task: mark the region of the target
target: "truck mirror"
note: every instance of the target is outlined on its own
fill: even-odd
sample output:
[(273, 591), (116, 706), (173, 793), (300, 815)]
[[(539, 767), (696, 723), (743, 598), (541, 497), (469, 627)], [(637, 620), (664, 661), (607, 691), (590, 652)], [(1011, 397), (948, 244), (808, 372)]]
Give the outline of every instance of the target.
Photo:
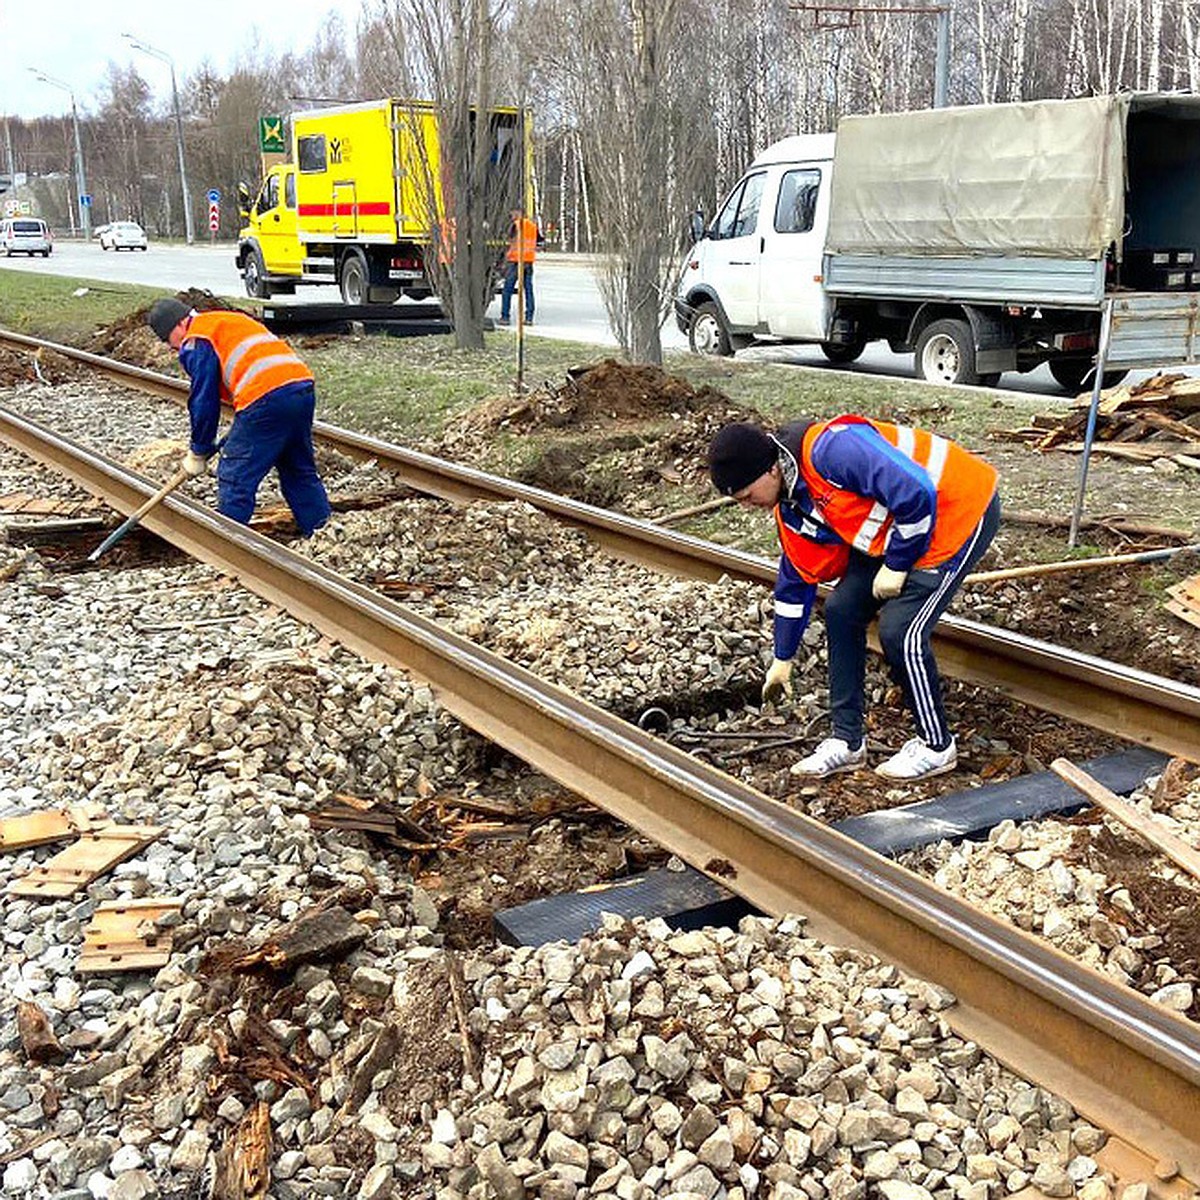
[(704, 215), (702, 209), (697, 209), (690, 214), (690, 231), (693, 242), (698, 242), (704, 238), (706, 234)]
[(239, 209), (239, 215), (245, 220), (249, 219), (249, 213), (251, 198), (248, 186), (244, 183), (238, 183), (237, 188), (237, 194)]

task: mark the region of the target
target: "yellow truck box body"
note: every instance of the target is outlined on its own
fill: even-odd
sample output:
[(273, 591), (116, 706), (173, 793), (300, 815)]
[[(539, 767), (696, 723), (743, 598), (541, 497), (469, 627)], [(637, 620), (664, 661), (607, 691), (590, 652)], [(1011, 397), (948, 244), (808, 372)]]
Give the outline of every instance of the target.
[[(357, 274), (358, 290), (401, 290), (418, 298), (432, 290), (427, 256), (433, 251), (434, 231), (443, 219), (443, 172), (436, 108), (431, 102), (387, 99), (295, 112), (292, 117), (292, 161), (269, 168), (254, 203), (247, 202), (237, 261), (250, 296), (269, 297), (273, 291), (293, 292), (296, 283), (337, 283), (347, 298), (349, 274)], [(520, 190), (499, 207), (519, 204), (519, 191), (532, 196), (532, 146), (528, 112), (511, 106), (488, 109), (488, 131), (492, 163), (517, 165)], [(487, 185), (512, 189), (507, 166), (498, 166)], [(494, 247), (502, 253), (503, 238)]]

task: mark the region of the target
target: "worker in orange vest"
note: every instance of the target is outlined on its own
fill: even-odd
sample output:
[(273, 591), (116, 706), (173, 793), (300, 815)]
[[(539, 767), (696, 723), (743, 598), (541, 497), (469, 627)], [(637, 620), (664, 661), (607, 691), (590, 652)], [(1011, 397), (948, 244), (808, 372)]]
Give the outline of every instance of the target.
[(217, 472), (219, 512), (246, 525), (253, 514), (258, 486), (273, 466), (278, 474), (281, 491), (303, 535), (309, 536), (329, 519), (331, 508), (315, 464), (312, 433), (315, 405), (313, 374), (288, 345), (256, 320), (240, 312), (218, 310), (197, 312), (172, 296), (154, 301), (146, 320), (157, 335), (179, 353), (180, 362), (192, 380), (188, 402), (191, 430), (189, 449), (181, 466), (192, 477), (204, 474), (217, 450), (216, 435), (222, 401), (234, 409), (232, 426), (222, 448)]
[(538, 246), (543, 242), (536, 222), (529, 218), (519, 209), (513, 209), (512, 214), (512, 226), (510, 232), (510, 242), (506, 256), (506, 268), (502, 297), (500, 324), (509, 325), (513, 294), (517, 287), (519, 272), (523, 278), (526, 324), (533, 323), (535, 307), (533, 284), (533, 267)]
[(990, 544), (1001, 518), (995, 469), (951, 440), (921, 429), (845, 414), (828, 421), (796, 421), (771, 434), (756, 425), (740, 422), (722, 427), (709, 446), (709, 470), (716, 489), (745, 506), (773, 510), (782, 548), (775, 591), (774, 658), (762, 691), (764, 704), (791, 694), (790, 674), (819, 583), (838, 581), (825, 604), (832, 734), (791, 768), (793, 774), (819, 778), (867, 765), (864, 719), (867, 627), (877, 615), (880, 646), (916, 723), (917, 734), (875, 770), (886, 779), (913, 781), (953, 770), (957, 763), (957, 744), (948, 723), (931, 642), (933, 629), (963, 580)]

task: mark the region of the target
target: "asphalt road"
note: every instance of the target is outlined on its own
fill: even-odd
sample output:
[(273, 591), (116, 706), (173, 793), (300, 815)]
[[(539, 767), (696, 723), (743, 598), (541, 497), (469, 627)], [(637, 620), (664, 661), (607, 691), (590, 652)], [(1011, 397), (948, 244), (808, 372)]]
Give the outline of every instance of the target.
[[(245, 295), (234, 261), (235, 248), (231, 243), (183, 245), (152, 242), (147, 251), (102, 251), (97, 243), (86, 244), (64, 240), (57, 243), (49, 259), (17, 256), (0, 260), (0, 268), (75, 276), (109, 288), (127, 284), (160, 286), (167, 291), (197, 286), (228, 297)], [(590, 258), (551, 254), (540, 256), (535, 271), (536, 315), (532, 332), (540, 336), (567, 339), (604, 346), (617, 344), (610, 331)], [(835, 368), (850, 373), (915, 378), (912, 355), (894, 355), (881, 344), (874, 344), (852, 366)], [(739, 358), (834, 370), (815, 346), (758, 346), (739, 353)], [(1025, 375), (1006, 373), (1001, 386), (1010, 390), (1059, 397), (1064, 395), (1044, 366)], [(337, 293), (333, 287), (299, 288), (294, 303), (335, 301)], [(664, 349), (685, 349), (688, 342), (670, 317), (662, 329)], [(489, 309), (491, 316), (499, 316), (499, 299)], [(1131, 378), (1144, 378), (1152, 372), (1135, 372)]]

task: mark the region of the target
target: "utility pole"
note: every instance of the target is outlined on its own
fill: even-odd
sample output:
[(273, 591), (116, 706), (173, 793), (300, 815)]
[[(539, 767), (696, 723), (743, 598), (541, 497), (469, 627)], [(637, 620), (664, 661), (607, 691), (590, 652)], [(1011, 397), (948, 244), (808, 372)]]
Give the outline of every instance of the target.
[(81, 228), (85, 241), (90, 241), (91, 233), (90, 208), (91, 197), (87, 192), (87, 187), (82, 144), (75, 99), (73, 91), (69, 85), (35, 68), (28, 68), (39, 80), (66, 92), (70, 98), (75, 145), (77, 196)]
[[(911, 16), (936, 14), (938, 19), (936, 38), (933, 108), (942, 108), (948, 105), (949, 43), (950, 37), (950, 4), (940, 4), (913, 6), (888, 6), (848, 3), (838, 3), (834, 0), (828, 3), (802, 2), (790, 4), (792, 10), (814, 13), (814, 31), (819, 32), (853, 28), (859, 15), (882, 14)], [(829, 16), (837, 16), (839, 20), (829, 20)]]
[(186, 171), (183, 128), (173, 59), (168, 54), (145, 43), (130, 33), (122, 33), (122, 37), (129, 41), (133, 49), (138, 50), (167, 64), (170, 71), (178, 157), (182, 194), (186, 239), (187, 244), (193, 244), (195, 236), (190, 194)]

